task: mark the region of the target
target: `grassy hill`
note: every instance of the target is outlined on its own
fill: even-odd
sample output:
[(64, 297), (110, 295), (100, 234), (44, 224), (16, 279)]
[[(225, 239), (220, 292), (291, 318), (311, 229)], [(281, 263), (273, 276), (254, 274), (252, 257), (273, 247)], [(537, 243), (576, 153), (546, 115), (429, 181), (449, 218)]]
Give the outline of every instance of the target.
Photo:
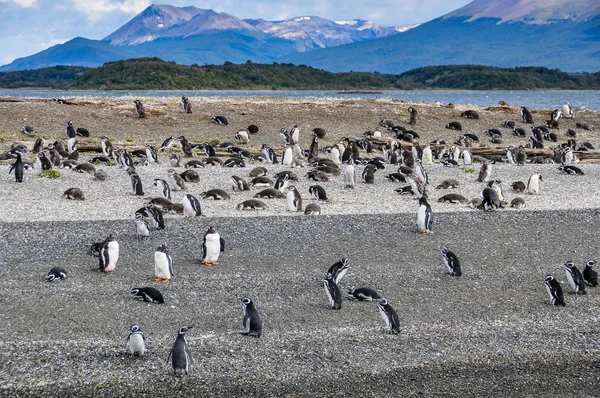
[(304, 65), (280, 64), (255, 64), (248, 61), (244, 65), (227, 62), (223, 65), (187, 66), (161, 60), (157, 58), (140, 58), (128, 60), (109, 62), (98, 68), (91, 69), (82, 67), (59, 66), (33, 70), (9, 72), (0, 72), (0, 88), (41, 87), (80, 90), (395, 90), (428, 89), (507, 90), (560, 89), (583, 90), (600, 90), (600, 72), (571, 74), (542, 67), (501, 68), (478, 65), (460, 65), (432, 66), (415, 69), (398, 75), (358, 72), (334, 73)]

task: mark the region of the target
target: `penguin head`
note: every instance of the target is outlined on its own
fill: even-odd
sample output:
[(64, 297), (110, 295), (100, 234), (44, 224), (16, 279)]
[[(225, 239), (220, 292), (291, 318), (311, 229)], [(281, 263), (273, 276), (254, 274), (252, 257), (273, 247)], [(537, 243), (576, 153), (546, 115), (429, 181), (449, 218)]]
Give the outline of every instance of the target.
[(131, 288), (130, 294), (134, 295), (138, 295), (138, 294), (140, 290), (139, 288), (133, 288), (132, 290)]
[(72, 125), (72, 120), (68, 120), (67, 122), (67, 126), (72, 126), (73, 124)]
[(208, 233), (212, 233), (211, 234), (216, 232), (215, 228), (213, 227), (215, 226), (210, 226), (208, 230)]
[(553, 275), (549, 274), (547, 276), (546, 274), (545, 281), (545, 282), (549, 282), (553, 280), (554, 280), (554, 279)]
[(448, 254), (447, 253), (449, 252), (449, 249), (447, 247), (443, 246), (441, 250), (441, 251), (444, 256)]
[(193, 326), (184, 325), (179, 328), (178, 334), (181, 335), (185, 335), (186, 332), (193, 328)]
[(249, 297), (245, 296), (246, 297), (241, 298), (241, 300), (245, 305), (249, 305), (253, 302), (252, 301)]
[(157, 251), (159, 251), (165, 253), (168, 251), (169, 247), (167, 244), (164, 243), (160, 245), (157, 249)]
[(347, 267), (349, 266), (349, 262), (348, 258), (343, 257), (340, 261), (343, 267)]
[(132, 324), (130, 327), (130, 331), (131, 333), (135, 333), (141, 331), (141, 329), (139, 325), (137, 324)]
[(115, 232), (113, 232), (109, 234), (107, 238), (108, 241), (115, 241), (117, 237), (117, 233)]
[(572, 269), (574, 266), (574, 262), (572, 261), (568, 261), (563, 265), (568, 269)]
[(388, 304), (388, 302), (386, 298), (381, 298), (377, 301), (379, 301), (379, 304), (384, 306)]
[(590, 267), (590, 268), (596, 264), (596, 261), (594, 260), (590, 260), (586, 263), (586, 267)]

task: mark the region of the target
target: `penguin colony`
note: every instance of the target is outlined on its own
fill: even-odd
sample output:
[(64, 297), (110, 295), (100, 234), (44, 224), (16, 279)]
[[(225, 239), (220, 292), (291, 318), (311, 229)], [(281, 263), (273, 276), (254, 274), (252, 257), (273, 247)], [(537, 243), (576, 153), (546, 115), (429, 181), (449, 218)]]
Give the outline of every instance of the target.
[[(307, 151), (300, 147), (301, 126), (295, 125), (289, 130), (282, 128), (281, 134), (284, 139), (281, 162), (289, 167), (312, 166), (304, 177), (321, 182), (342, 179), (346, 188), (354, 188), (361, 183), (355, 180), (358, 169), (364, 184), (373, 184), (381, 170), (398, 168), (386, 177), (391, 184), (409, 184), (397, 190), (417, 199), (415, 233), (432, 234), (434, 213), (427, 200), (431, 192), (426, 166), (437, 160), (450, 166), (469, 165), (475, 160), (467, 149), (480, 139), (474, 134), (461, 134), (455, 142), (448, 143), (440, 139), (420, 147), (416, 132), (386, 120), (376, 132), (367, 136), (379, 138), (386, 136), (391, 139), (376, 149), (368, 139), (346, 139), (327, 147), (319, 148), (319, 144), (326, 136), (324, 129), (313, 129), (311, 149)], [(207, 158), (189, 160), (184, 167), (202, 169), (212, 165), (244, 168), (257, 163), (265, 165), (277, 163), (277, 154), (265, 143), (260, 153), (254, 154), (231, 143), (219, 148), (233, 155), (229, 160), (211, 159), (218, 154), (209, 143), (192, 144), (182, 136), (177, 139), (167, 138), (157, 152), (150, 143), (144, 150), (130, 152), (114, 147), (106, 137), (101, 137), (102, 157), (94, 157), (94, 164), (115, 162), (130, 175), (133, 195), (144, 196), (143, 183), (135, 169), (151, 163), (166, 163), (160, 153), (174, 150), (175, 143), (179, 142), (179, 150), (187, 157), (198, 156), (194, 150), (202, 149)], [(190, 169), (182, 173), (170, 169), (154, 180), (156, 198), (150, 200), (133, 215), (136, 233), (141, 239), (156, 231), (165, 229), (163, 213), (178, 214), (192, 218), (204, 216), (199, 198), (187, 191), (186, 182), (198, 183), (202, 177)], [(323, 185), (312, 184), (308, 191), (301, 193), (292, 182), (300, 177), (291, 171), (275, 175), (275, 182), (266, 177), (269, 172), (268, 167), (259, 166), (250, 171), (251, 185), (243, 177), (232, 175), (232, 191), (251, 191), (250, 186), (264, 188), (255, 197), (287, 200), (281, 208), (291, 212), (304, 212), (303, 200), (311, 196), (326, 208), (329, 198)], [(494, 164), (506, 163), (517, 166), (527, 162), (526, 148), (543, 148), (544, 141), (556, 142), (548, 128), (532, 127), (528, 144), (506, 149), (506, 158), (485, 160), (482, 164), (476, 181), (482, 184), (481, 196), (470, 201), (471, 206), (486, 211), (508, 207), (502, 182), (493, 178)], [(67, 165), (75, 157), (77, 136), (89, 136), (89, 131), (82, 128), (74, 129), (72, 121), (67, 122), (67, 149), (58, 142), (44, 147), (44, 143), (36, 143), (39, 156), (39, 167), (46, 170)], [(350, 288), (346, 297), (350, 301), (376, 302), (387, 331), (394, 334), (401, 333), (401, 324), (397, 313), (386, 298), (370, 287)], [(593, 268), (595, 261), (589, 260), (581, 273), (572, 261), (564, 263), (565, 275), (573, 294), (586, 295), (586, 287), (597, 287), (597, 275)], [(349, 261), (344, 258), (332, 266), (325, 274), (323, 285), (331, 309), (342, 309), (340, 283), (349, 268)], [(90, 251), (98, 256), (99, 270), (110, 274), (115, 272), (119, 256), (119, 246), (116, 233), (111, 232), (103, 241), (92, 245)], [(175, 374), (187, 374), (193, 361), (185, 335), (193, 326), (185, 325), (180, 327), (169, 356)], [(572, 151), (582, 149), (570, 140), (557, 146), (552, 161), (562, 165), (556, 170), (575, 176), (585, 175), (584, 170), (572, 164), (579, 163)], [(203, 236), (201, 261), (208, 266), (219, 264), (217, 260), (225, 248), (225, 243), (212, 225)], [(242, 297), (244, 335), (259, 338), (262, 333), (262, 321), (252, 299)], [(154, 259), (156, 280), (166, 283), (174, 276), (169, 247), (165, 243), (157, 248)], [(146, 338), (139, 324), (130, 325), (125, 348), (133, 355), (144, 356)], [(510, 184), (514, 191), (536, 195), (543, 194), (541, 174), (533, 173), (525, 184), (519, 180)], [(551, 273), (543, 279), (551, 305), (565, 306), (564, 294), (560, 285)], [(27, 166), (23, 159), (28, 148), (12, 148), (11, 158), (16, 159), (10, 170), (19, 184), (24, 182), (24, 171), (35, 166)], [(441, 247), (442, 261), (450, 276), (460, 277), (463, 273), (459, 257), (446, 247)], [(155, 287), (132, 288), (131, 294), (149, 303), (164, 303), (165, 299)], [(567, 104), (553, 112), (547, 125), (556, 128), (561, 117), (574, 118), (572, 109)], [(236, 132), (233, 138), (241, 145), (248, 145), (258, 131), (256, 125)], [(226, 191), (216, 188), (201, 193), (200, 198), (227, 201), (232, 198)], [(233, 206), (239, 210), (269, 208), (259, 200), (250, 199)], [(55, 266), (48, 273), (46, 280), (52, 282), (67, 278), (67, 271)], [(458, 194), (446, 194), (439, 197), (438, 202), (465, 203), (468, 199)], [(411, 106), (407, 123), (415, 126), (423, 116)], [(485, 131), (491, 142), (499, 142), (503, 132), (493, 128)], [(534, 124), (533, 115), (523, 106), (520, 123)], [(436, 189), (460, 189), (456, 181), (444, 180)], [(70, 168), (95, 175), (99, 172), (83, 163)], [(304, 214), (321, 214), (321, 206), (310, 202)], [(182, 167), (180, 156), (171, 154), (169, 167)], [(143, 105), (136, 99), (136, 112), (141, 119), (147, 117)], [(181, 203), (172, 203), (172, 191), (184, 191)], [(475, 111), (462, 112), (460, 118), (479, 119), (480, 115)], [(227, 126), (229, 122), (223, 115), (212, 118), (214, 124)], [(514, 198), (511, 207), (523, 208), (526, 201), (522, 198)], [(191, 101), (183, 96), (183, 111), (191, 114)], [(450, 122), (447, 129), (462, 131), (464, 126), (458, 122)], [(514, 121), (506, 121), (516, 135), (520, 134)], [(32, 126), (24, 126), (23, 133), (29, 136), (34, 134)], [(79, 190), (72, 198), (82, 200), (84, 194)]]

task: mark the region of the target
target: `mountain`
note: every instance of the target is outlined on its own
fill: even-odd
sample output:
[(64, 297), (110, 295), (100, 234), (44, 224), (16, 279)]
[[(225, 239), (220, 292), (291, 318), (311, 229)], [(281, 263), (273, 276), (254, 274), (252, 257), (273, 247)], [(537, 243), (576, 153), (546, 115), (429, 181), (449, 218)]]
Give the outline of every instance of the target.
[(284, 21), (242, 20), (232, 15), (193, 7), (178, 7), (167, 5), (151, 5), (118, 29), (101, 40), (77, 38), (63, 44), (54, 46), (34, 55), (18, 59), (7, 65), (0, 67), (0, 71), (19, 70), (52, 66), (58, 64), (96, 67), (110, 61), (143, 57), (155, 57), (183, 64), (221, 64), (226, 61), (240, 64), (249, 60), (256, 63), (267, 63), (291, 53), (370, 39), (398, 33), (406, 28), (385, 28), (364, 20), (336, 22), (317, 17), (301, 17)]
[(597, 0), (574, 0), (568, 3), (557, 0), (475, 0), (464, 7), (412, 29), (402, 34), (330, 48), (315, 50), (309, 54), (295, 53), (283, 57), (280, 61), (306, 65), (335, 72), (348, 71), (377, 71), (383, 73), (398, 73), (423, 66), (453, 64), (478, 64), (502, 67), (510, 67), (534, 65), (560, 69), (567, 72), (595, 72), (600, 70), (600, 7)]

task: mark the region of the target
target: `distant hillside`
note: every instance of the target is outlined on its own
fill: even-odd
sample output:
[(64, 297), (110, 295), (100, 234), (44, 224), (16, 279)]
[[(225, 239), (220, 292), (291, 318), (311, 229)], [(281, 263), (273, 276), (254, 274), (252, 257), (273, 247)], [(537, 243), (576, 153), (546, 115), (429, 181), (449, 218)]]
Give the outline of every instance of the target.
[(90, 70), (90, 68), (77, 66), (66, 66), (65, 65), (32, 70), (28, 70), (0, 73), (0, 87), (9, 89), (16, 88), (54, 88), (71, 83), (79, 76)]
[(600, 72), (592, 74), (570, 74), (541, 67), (499, 68), (476, 65), (433, 66), (415, 69), (399, 75), (388, 75), (361, 72), (333, 73), (303, 65), (297, 66), (290, 64), (256, 64), (249, 62), (242, 64), (225, 63), (224, 65), (186, 66), (164, 61), (157, 58), (142, 58), (123, 61), (110, 62), (97, 69), (61, 66), (27, 71), (0, 72), (0, 87), (7, 88), (38, 87), (85, 90), (276, 90), (396, 90), (429, 89), (500, 90), (568, 89), (577, 90), (600, 90)]

